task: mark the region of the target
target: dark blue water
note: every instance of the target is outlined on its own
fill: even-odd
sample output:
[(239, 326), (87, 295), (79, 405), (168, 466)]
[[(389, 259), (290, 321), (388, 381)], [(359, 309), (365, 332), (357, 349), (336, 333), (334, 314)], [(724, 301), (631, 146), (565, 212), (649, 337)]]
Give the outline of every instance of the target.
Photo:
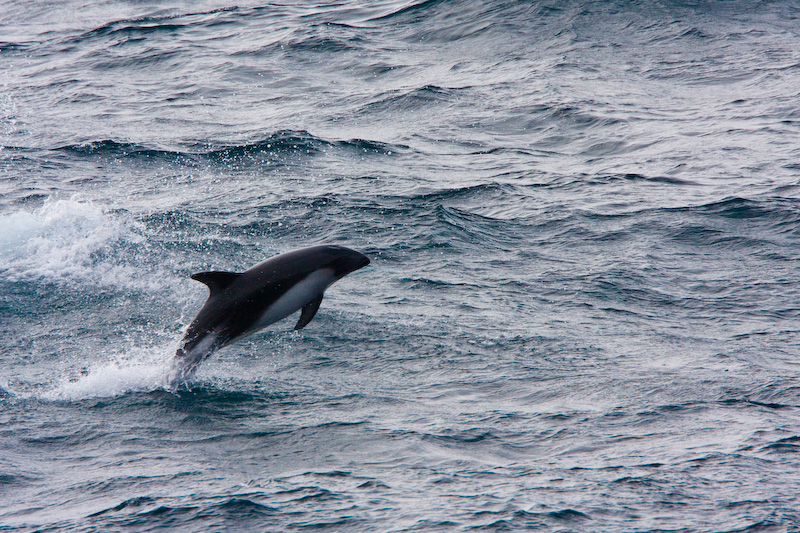
[[(0, 531), (763, 531), (796, 531), (800, 524), (800, 10), (794, 2), (679, 1), (227, 3), (221, 2), (60, 2), (9, 0), (0, 3)], [(330, 287), (316, 319), (299, 333), (290, 318), (224, 349), (203, 364), (189, 390), (165, 391), (166, 370), (184, 331), (204, 301), (206, 288), (188, 277), (201, 270), (243, 270), (275, 254), (318, 243), (342, 244), (368, 254), (373, 264)]]

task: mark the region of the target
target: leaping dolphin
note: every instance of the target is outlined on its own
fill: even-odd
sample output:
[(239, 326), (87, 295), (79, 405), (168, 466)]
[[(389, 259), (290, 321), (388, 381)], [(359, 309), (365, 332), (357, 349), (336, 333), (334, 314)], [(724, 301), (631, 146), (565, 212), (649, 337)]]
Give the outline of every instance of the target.
[(215, 271), (196, 273), (190, 277), (207, 285), (210, 292), (209, 297), (188, 329), (175, 355), (169, 383), (173, 389), (191, 379), (201, 361), (217, 350), (239, 338), (253, 333), (300, 310), (302, 310), (294, 329), (299, 331), (312, 320), (320, 305), (325, 290), (333, 283), (348, 274), (366, 266), (371, 262), (365, 255), (342, 246), (322, 245), (297, 250), (273, 257), (241, 273)]

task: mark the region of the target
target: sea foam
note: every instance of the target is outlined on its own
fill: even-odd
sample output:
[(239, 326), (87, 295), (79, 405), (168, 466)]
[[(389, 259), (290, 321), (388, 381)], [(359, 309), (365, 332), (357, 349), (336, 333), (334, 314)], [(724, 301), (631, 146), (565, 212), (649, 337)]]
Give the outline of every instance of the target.
[(48, 199), (36, 210), (20, 210), (0, 215), (0, 275), (12, 282), (80, 282), (107, 288), (147, 289), (152, 283), (152, 277), (148, 280), (137, 259), (142, 247), (146, 247), (146, 240), (136, 222), (125, 217), (113, 214), (92, 202), (75, 197), (69, 199)]
[(171, 355), (175, 347), (169, 342), (154, 346), (131, 346), (89, 363), (79, 377), (64, 377), (56, 379), (48, 386), (36, 393), (36, 398), (53, 401), (63, 400), (72, 401), (94, 398), (114, 397), (134, 392), (150, 392), (167, 388), (167, 378), (171, 363)]
[(64, 380), (51, 389), (44, 391), (39, 397), (46, 400), (63, 400), (72, 401), (93, 398), (113, 397), (133, 392), (150, 392), (165, 388), (168, 366), (164, 363), (146, 362), (142, 363), (124, 362), (102, 362), (89, 369), (88, 373), (75, 380)]

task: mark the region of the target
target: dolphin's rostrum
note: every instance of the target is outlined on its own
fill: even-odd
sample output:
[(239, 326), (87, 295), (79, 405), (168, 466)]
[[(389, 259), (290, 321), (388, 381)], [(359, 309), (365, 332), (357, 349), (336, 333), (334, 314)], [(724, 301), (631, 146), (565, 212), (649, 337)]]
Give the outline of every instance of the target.
[(191, 379), (199, 363), (215, 351), (241, 337), (255, 332), (301, 309), (301, 313), (294, 330), (302, 329), (313, 319), (321, 303), (325, 289), (344, 276), (369, 264), (369, 259), (363, 254), (341, 246), (322, 245), (302, 249), (272, 257), (242, 273), (224, 272), (205, 272), (194, 274), (191, 278), (207, 285), (210, 292), (208, 299), (188, 329), (176, 353), (169, 382), (172, 389)]

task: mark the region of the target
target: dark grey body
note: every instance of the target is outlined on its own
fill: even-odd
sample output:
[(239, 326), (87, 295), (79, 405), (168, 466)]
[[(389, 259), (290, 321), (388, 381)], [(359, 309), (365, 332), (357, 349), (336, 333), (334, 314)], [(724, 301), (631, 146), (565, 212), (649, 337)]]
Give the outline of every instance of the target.
[(176, 354), (169, 386), (175, 387), (191, 378), (198, 364), (213, 352), (240, 337), (254, 332), (297, 311), (303, 310), (294, 329), (300, 329), (310, 322), (320, 305), (324, 291), (329, 285), (348, 274), (369, 264), (369, 259), (360, 253), (341, 246), (323, 245), (298, 250), (273, 257), (242, 273), (222, 272), (206, 272), (195, 274), (191, 277), (206, 284), (210, 291), (209, 297), (188, 329)]

